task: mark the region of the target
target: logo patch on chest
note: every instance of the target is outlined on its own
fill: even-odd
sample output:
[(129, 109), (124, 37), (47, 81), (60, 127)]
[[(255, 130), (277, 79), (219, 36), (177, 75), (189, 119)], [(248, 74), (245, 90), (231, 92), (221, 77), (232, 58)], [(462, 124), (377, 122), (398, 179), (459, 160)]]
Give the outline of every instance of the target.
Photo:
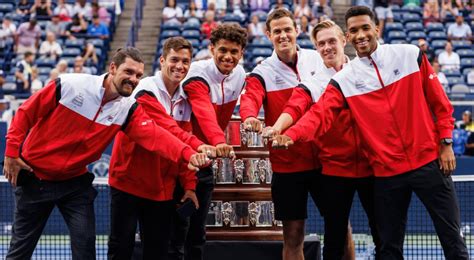
[(84, 97), (83, 97), (82, 93), (79, 93), (72, 101), (73, 104), (79, 107), (82, 107), (84, 101)]

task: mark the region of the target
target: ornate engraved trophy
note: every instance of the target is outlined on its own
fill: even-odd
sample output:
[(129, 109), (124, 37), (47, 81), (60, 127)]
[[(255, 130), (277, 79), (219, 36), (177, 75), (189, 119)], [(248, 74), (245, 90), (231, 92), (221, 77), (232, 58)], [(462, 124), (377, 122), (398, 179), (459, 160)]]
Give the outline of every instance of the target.
[(216, 186), (213, 195), (213, 200), (210, 205), (207, 220), (207, 239), (212, 240), (282, 240), (282, 232), (281, 225), (275, 220), (270, 188), (272, 172), (266, 141), (260, 134), (245, 131), (240, 121), (231, 121), (226, 130), (226, 141), (233, 145), (237, 158), (233, 160), (223, 158), (214, 160), (213, 165)]

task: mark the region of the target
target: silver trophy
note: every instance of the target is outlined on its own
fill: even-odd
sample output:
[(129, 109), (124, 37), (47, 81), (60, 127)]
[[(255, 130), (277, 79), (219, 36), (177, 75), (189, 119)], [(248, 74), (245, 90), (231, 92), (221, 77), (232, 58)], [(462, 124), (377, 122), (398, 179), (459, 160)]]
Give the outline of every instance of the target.
[(234, 166), (233, 168), (235, 172), (235, 178), (236, 182), (241, 183), (242, 181), (244, 176), (243, 175), (245, 168), (245, 164), (243, 160), (242, 159), (238, 159), (234, 161)]
[(270, 201), (256, 201), (255, 204), (257, 205), (258, 213), (257, 213), (255, 226), (258, 227), (269, 227), (273, 226), (273, 222), (274, 218), (272, 209), (274, 204)]
[(241, 143), (248, 147), (255, 147), (253, 148), (260, 147), (264, 147), (266, 143), (266, 141), (262, 136), (262, 134), (257, 132), (249, 131), (246, 130), (244, 125), (242, 124), (241, 123), (240, 131), (241, 139)]
[(272, 178), (272, 174), (273, 174), (271, 166), (271, 163), (269, 158), (266, 158), (265, 161), (266, 162), (265, 167), (265, 183), (267, 184), (271, 184)]
[(209, 207), (209, 209), (206, 221), (206, 226), (209, 227), (221, 227), (223, 226), (222, 201), (211, 201)]
[(249, 215), (249, 201), (232, 201), (230, 202), (232, 209), (230, 221), (230, 227), (246, 227), (250, 226)]
[(236, 182), (234, 174), (234, 168), (232, 160), (228, 158), (219, 158), (214, 160), (212, 167), (215, 176), (216, 184), (235, 184)]
[(245, 184), (260, 184), (260, 175), (261, 171), (259, 166), (261, 159), (257, 158), (245, 158), (244, 160), (245, 168), (245, 172), (244, 174), (242, 183)]

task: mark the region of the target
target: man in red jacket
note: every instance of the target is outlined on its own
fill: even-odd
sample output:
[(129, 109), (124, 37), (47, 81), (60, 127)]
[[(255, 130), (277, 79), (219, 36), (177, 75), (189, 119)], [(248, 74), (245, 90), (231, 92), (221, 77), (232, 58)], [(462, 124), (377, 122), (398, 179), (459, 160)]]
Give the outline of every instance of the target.
[(372, 11), (365, 7), (356, 6), (349, 9), (346, 14), (347, 38), (355, 48), (358, 56), (332, 78), (323, 95), (296, 124), (274, 140), (276, 146), (290, 146), (295, 141), (312, 139), (327, 132), (344, 107), (350, 109), (357, 127), (367, 148), (369, 161), (374, 170), (375, 216), (381, 239), (380, 259), (403, 259), (403, 243), (407, 218), (407, 212), (413, 191), (418, 196), (430, 214), (447, 259), (469, 259), (468, 252), (461, 234), (459, 207), (451, 175), (455, 168), (455, 159), (452, 148), (452, 131), (454, 126), (453, 109), (427, 58), (415, 45), (379, 45), (377, 41), (377, 29)]
[(53, 207), (58, 207), (66, 222), (70, 233), (73, 259), (95, 259), (95, 220), (93, 202), (98, 192), (92, 187), (93, 175), (87, 172), (86, 166), (99, 158), (116, 133), (120, 131), (145, 148), (176, 162), (183, 160), (188, 162), (191, 170), (206, 163), (206, 155), (196, 154), (193, 149), (183, 143), (177, 138), (156, 124), (130, 96), (143, 74), (144, 66), (140, 52), (134, 48), (126, 48), (118, 51), (112, 58), (108, 73), (101, 76), (88, 75), (66, 74), (52, 82), (25, 102), (17, 111), (7, 135), (7, 142), (4, 171), (5, 176), (15, 188), (16, 203), (12, 239), (6, 259), (30, 259)]
[[(373, 184), (374, 180), (373, 173), (360, 140), (360, 136), (353, 124), (352, 116), (349, 109), (343, 109), (330, 131), (324, 135), (314, 140), (320, 151), (318, 156), (322, 164), (322, 185), (321, 190), (324, 195), (324, 221), (325, 225), (323, 255), (323, 259), (341, 259), (344, 254), (344, 243), (348, 229), (349, 216), (354, 196), (356, 191), (368, 218), (371, 231), (376, 248), (376, 259), (379, 259), (378, 254), (380, 241), (375, 221), (374, 211)], [(293, 123), (303, 116), (313, 103), (317, 101), (329, 82), (329, 79), (349, 63), (349, 58), (343, 53), (346, 42), (342, 29), (332, 21), (327, 20), (320, 23), (315, 26), (311, 33), (314, 43), (322, 58), (325, 66), (315, 73), (314, 77), (307, 79), (300, 85), (294, 89), (292, 95), (274, 126), (265, 128), (264, 132), (272, 132), (273, 135), (278, 134), (290, 127)]]
[[(264, 108), (266, 125), (273, 125), (283, 111), (284, 106), (290, 97), (295, 87), (299, 85), (302, 80), (309, 78), (324, 66), (320, 55), (314, 50), (299, 48), (296, 43), (298, 33), (295, 20), (292, 13), (285, 9), (278, 9), (269, 14), (266, 22), (267, 36), (272, 42), (274, 49), (273, 54), (258, 65), (246, 79), (246, 89), (241, 98), (240, 114), (245, 126), (251, 131), (261, 131), (261, 124), (257, 117), (262, 104)], [(304, 259), (303, 248), (305, 218), (307, 218), (307, 201), (309, 192), (321, 212), (320, 173), (321, 165), (317, 157), (317, 147), (310, 142), (286, 150), (280, 150), (270, 149), (270, 159), (273, 171), (272, 182), (272, 198), (275, 208), (275, 218), (283, 221), (283, 234), (284, 238), (283, 255), (283, 260), (296, 259)]]
[[(130, 259), (133, 252), (137, 222), (139, 223), (142, 241), (143, 255), (144, 259), (165, 259), (168, 251), (169, 239), (175, 207), (173, 200), (173, 194), (178, 176), (186, 192), (181, 200), (191, 199), (198, 208), (198, 202), (194, 191), (197, 183), (195, 172), (184, 169), (182, 164), (174, 162), (145, 149), (123, 133), (118, 133), (115, 139), (109, 171), (109, 183), (111, 187), (111, 232), (108, 245), (108, 259)], [(215, 154), (215, 148), (204, 144), (196, 137), (190, 134), (191, 128), (190, 118), (191, 110), (180, 84), (188, 72), (191, 62), (193, 50), (190, 42), (181, 37), (173, 37), (166, 40), (163, 47), (163, 54), (160, 58), (161, 71), (155, 76), (142, 79), (132, 94), (150, 117), (161, 126), (189, 145), (195, 150), (206, 153)]]
[[(224, 131), (230, 120), (237, 101), (245, 82), (245, 72), (242, 66), (238, 64), (247, 42), (247, 31), (238, 24), (222, 24), (212, 31), (210, 39), (211, 43), (210, 50), (213, 55), (213, 59), (199, 61), (192, 63), (189, 71), (182, 85), (192, 109), (192, 115), (191, 119), (193, 133), (202, 141), (216, 147), (217, 157), (235, 157), (232, 147), (226, 143)], [(175, 218), (175, 225), (169, 255), (169, 259), (182, 259), (184, 254), (184, 259), (202, 259), (205, 240), (205, 224), (214, 185), (213, 173), (211, 167), (202, 168), (197, 174), (198, 180), (196, 191), (200, 208), (189, 218), (183, 219)]]

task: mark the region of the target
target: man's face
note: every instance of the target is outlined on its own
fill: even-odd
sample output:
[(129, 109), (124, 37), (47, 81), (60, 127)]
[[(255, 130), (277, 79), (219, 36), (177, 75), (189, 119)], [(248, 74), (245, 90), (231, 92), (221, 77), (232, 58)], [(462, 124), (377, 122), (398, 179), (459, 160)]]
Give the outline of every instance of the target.
[(117, 67), (113, 62), (110, 64), (109, 69), (110, 76), (112, 77), (112, 83), (115, 88), (120, 95), (126, 97), (130, 96), (138, 84), (140, 79), (143, 75), (144, 71), (144, 64), (127, 57), (124, 63)]
[(450, 42), (447, 42), (445, 46), (445, 51), (450, 53), (452, 50), (452, 46)]
[(215, 45), (211, 44), (211, 48), (210, 50), (213, 56), (214, 61), (219, 70), (223, 74), (229, 74), (237, 65), (242, 56), (243, 52), (241, 45), (235, 42), (226, 40), (221, 38)]
[(456, 17), (456, 22), (458, 25), (462, 25), (464, 21), (463, 16), (460, 15)]
[(378, 28), (370, 18), (368, 15), (352, 16), (347, 21), (347, 31), (346, 36), (348, 41), (353, 45), (356, 50), (359, 57), (365, 57), (371, 54), (377, 47), (377, 42)]
[(97, 18), (93, 18), (93, 24), (97, 26), (100, 25), (100, 20), (97, 16)]
[(471, 119), (471, 115), (467, 113), (463, 113), (462, 118), (464, 123), (469, 123)]
[(171, 49), (167, 55), (166, 58), (162, 56), (160, 57), (160, 61), (162, 76), (172, 82), (174, 85), (178, 85), (185, 77), (188, 73), (191, 62), (192, 55), (189, 49), (181, 49), (177, 51)]
[(276, 53), (280, 55), (280, 54), (289, 52), (296, 51), (296, 40), (298, 32), (294, 24), (294, 23), (290, 17), (285, 17), (278, 19), (270, 21), (270, 31), (267, 31), (266, 34), (267, 36), (273, 44)]
[(331, 67), (336, 66), (337, 62), (344, 59), (344, 49), (346, 41), (341, 34), (337, 29), (333, 27), (333, 28), (324, 29), (318, 32), (316, 36), (315, 43), (317, 49), (323, 59), (326, 66)]
[(31, 55), (26, 57), (25, 55), (25, 61), (30, 64), (32, 64), (34, 61), (34, 55)]

